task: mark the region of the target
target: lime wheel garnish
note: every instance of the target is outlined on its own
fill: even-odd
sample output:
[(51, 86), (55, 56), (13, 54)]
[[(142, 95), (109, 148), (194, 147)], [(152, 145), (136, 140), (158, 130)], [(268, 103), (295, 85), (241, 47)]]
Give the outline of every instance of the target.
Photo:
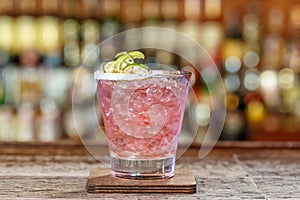
[(143, 64), (139, 63), (134, 60), (139, 59), (145, 59), (145, 57), (143, 53), (139, 51), (133, 51), (129, 52), (124, 51), (117, 53), (115, 56), (115, 60), (105, 63), (102, 67), (102, 71), (106, 73), (132, 73), (136, 74), (145, 73), (149, 73), (149, 70), (147, 66)]

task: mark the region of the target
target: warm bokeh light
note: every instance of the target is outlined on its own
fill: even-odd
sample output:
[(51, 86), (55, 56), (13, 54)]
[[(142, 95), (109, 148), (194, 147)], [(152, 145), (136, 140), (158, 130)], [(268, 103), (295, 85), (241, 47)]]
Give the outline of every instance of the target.
[(233, 73), (235, 73), (239, 71), (241, 67), (241, 62), (239, 58), (235, 56), (230, 56), (226, 58), (225, 63), (225, 68), (228, 72)]
[(272, 70), (267, 70), (263, 72), (260, 75), (260, 84), (262, 89), (265, 90), (271, 90), (276, 89), (278, 85), (278, 81), (276, 72)]
[[(86, 101), (91, 101), (94, 97), (89, 93), (95, 89), (91, 72), (104, 62), (110, 60), (119, 50), (134, 49), (140, 45), (145, 46), (160, 45), (189, 56), (189, 60), (164, 49), (141, 49), (147, 58), (146, 62), (166, 65), (173, 70), (187, 70), (193, 72), (192, 87), (198, 99), (197, 107), (191, 111), (200, 127), (199, 133), (202, 137), (210, 121), (212, 111), (209, 101), (208, 87), (218, 90), (214, 84), (218, 77), (218, 73), (209, 67), (202, 68), (208, 61), (199, 56), (194, 48), (180, 48), (185, 45), (177, 41), (173, 33), (179, 32), (203, 47), (217, 66), (221, 75), (227, 96), (219, 100), (226, 103), (228, 113), (224, 130), (220, 139), (252, 139), (251, 134), (258, 132), (266, 132), (276, 138), (275, 132), (286, 132), (285, 128), (278, 126), (270, 128), (267, 124), (282, 120), (288, 124), (287, 120), (296, 121), (300, 119), (300, 42), (299, 38), (300, 28), (300, 3), (296, 1), (256, 1), (242, 2), (238, 0), (118, 0), (42, 0), (24, 0), (8, 1), (2, 0), (0, 4), (0, 140), (51, 140), (57, 138), (76, 138), (76, 132), (71, 113), (71, 91), (78, 90), (79, 99), (83, 101), (82, 110), (93, 110), (86, 107)], [(99, 48), (98, 44), (123, 31), (147, 26), (165, 28), (174, 32), (165, 33), (154, 31), (145, 31), (141, 34), (125, 34), (123, 44), (119, 41), (111, 41), (104, 44)], [(81, 71), (80, 83), (76, 82), (74, 75), (80, 67), (85, 67), (87, 71)], [(31, 120), (41, 121), (42, 125), (33, 128)], [(19, 129), (24, 127), (28, 135), (18, 136)], [(84, 132), (89, 132), (90, 127), (85, 127), (84, 123), (78, 126)], [(294, 132), (300, 132), (300, 126), (295, 123)], [(42, 134), (43, 130), (54, 137), (48, 137)], [(55, 130), (55, 125), (61, 130)], [(196, 63), (194, 67), (191, 63)]]
[(259, 78), (259, 72), (256, 70), (252, 70), (250, 69), (245, 72), (244, 82), (244, 86), (247, 90), (252, 91), (254, 91), (258, 89), (260, 85)]
[(265, 113), (265, 109), (263, 104), (261, 103), (263, 102), (257, 101), (254, 101), (250, 102), (247, 106), (246, 112), (247, 118), (251, 121), (261, 121), (264, 117)]
[(208, 104), (204, 103), (199, 103), (195, 111), (196, 120), (200, 126), (206, 126), (210, 123), (211, 111), (210, 106)]
[(278, 79), (279, 85), (282, 89), (290, 89), (294, 87), (295, 81), (295, 76), (294, 72), (290, 69), (285, 68), (281, 70), (280, 71), (278, 75)]
[(240, 87), (240, 79), (238, 75), (236, 74), (229, 74), (224, 77), (224, 83), (227, 90), (231, 92), (237, 92)]
[(246, 52), (243, 57), (243, 61), (246, 66), (250, 68), (255, 67), (259, 64), (260, 58), (258, 54), (259, 53), (257, 53), (253, 51), (248, 51), (250, 52)]
[(35, 48), (37, 43), (37, 25), (36, 18), (29, 16), (20, 16), (15, 19), (14, 34), (14, 48), (16, 52), (21, 52), (26, 50), (27, 49)]
[(0, 48), (7, 51), (10, 51), (13, 43), (14, 27), (13, 28), (14, 22), (14, 18), (9, 16), (0, 16)]

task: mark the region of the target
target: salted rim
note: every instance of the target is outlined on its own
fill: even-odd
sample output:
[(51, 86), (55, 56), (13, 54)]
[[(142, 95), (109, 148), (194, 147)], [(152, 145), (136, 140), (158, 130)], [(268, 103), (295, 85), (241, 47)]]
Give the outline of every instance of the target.
[(152, 70), (148, 72), (150, 73), (138, 74), (133, 74), (115, 73), (106, 73), (101, 70), (98, 70), (94, 72), (94, 79), (97, 80), (136, 80), (143, 79), (151, 77), (164, 77), (172, 75), (173, 76), (184, 76), (184, 75), (189, 72), (172, 71), (158, 70)]

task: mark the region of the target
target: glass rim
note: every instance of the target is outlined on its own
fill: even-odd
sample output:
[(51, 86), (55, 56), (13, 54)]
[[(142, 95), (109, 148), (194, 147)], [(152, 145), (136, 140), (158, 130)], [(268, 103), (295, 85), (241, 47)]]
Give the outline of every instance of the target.
[(94, 72), (94, 79), (98, 81), (101, 80), (121, 81), (122, 80), (140, 80), (150, 78), (159, 78), (168, 77), (177, 78), (186, 77), (188, 80), (191, 76), (193, 74), (189, 71), (184, 71), (186, 70), (180, 71), (175, 71), (177, 70), (172, 71), (158, 70), (153, 70), (149, 71), (152, 73), (136, 74), (116, 73), (105, 73), (101, 70), (98, 70)]

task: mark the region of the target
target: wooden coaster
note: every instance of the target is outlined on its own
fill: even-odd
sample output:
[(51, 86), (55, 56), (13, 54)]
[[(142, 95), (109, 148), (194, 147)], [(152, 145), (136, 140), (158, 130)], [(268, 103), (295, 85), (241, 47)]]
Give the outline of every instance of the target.
[(196, 182), (195, 178), (191, 173), (187, 173), (187, 171), (179, 170), (175, 171), (174, 177), (167, 179), (142, 180), (138, 180), (118, 178), (111, 175), (110, 169), (94, 169), (90, 171), (90, 174), (87, 181), (86, 189), (87, 187), (87, 192), (92, 193), (196, 193)]

